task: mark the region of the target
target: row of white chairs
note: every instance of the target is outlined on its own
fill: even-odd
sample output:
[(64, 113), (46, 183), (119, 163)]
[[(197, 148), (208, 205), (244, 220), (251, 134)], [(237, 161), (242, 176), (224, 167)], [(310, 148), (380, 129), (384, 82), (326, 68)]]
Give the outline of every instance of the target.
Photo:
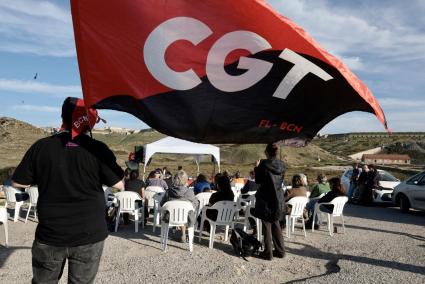
[(13, 217), (14, 222), (17, 222), (18, 220), (21, 207), (26, 203), (28, 207), (26, 216), (25, 221), (26, 224), (31, 210), (32, 207), (34, 211), (34, 217), (37, 218), (36, 207), (37, 207), (38, 195), (38, 188), (36, 187), (30, 187), (25, 190), (25, 192), (29, 194), (29, 199), (27, 202), (22, 201), (18, 201), (17, 202), (15, 193), (19, 193), (19, 191), (13, 187), (9, 186), (4, 186), (3, 188), (5, 193), (6, 201), (5, 207), (8, 207), (8, 205), (14, 205), (14, 219)]
[(26, 224), (32, 207), (34, 211), (34, 217), (37, 218), (36, 208), (38, 199), (38, 191), (37, 187), (30, 187), (25, 190), (29, 195), (29, 200), (25, 202), (16, 200), (16, 193), (19, 193), (19, 191), (13, 187), (9, 186), (4, 186), (3, 189), (5, 193), (6, 201), (4, 207), (0, 207), (0, 223), (2, 223), (4, 227), (5, 237), (5, 246), (8, 247), (8, 221), (9, 215), (7, 211), (8, 206), (14, 206), (14, 215), (13, 219), (16, 223), (18, 220), (21, 207), (25, 204), (28, 206), (25, 221)]
[[(331, 202), (325, 203), (316, 203), (314, 208), (313, 217), (312, 228), (312, 232), (314, 232), (314, 227), (316, 216), (322, 220), (324, 214), (327, 218), (328, 229), (330, 236), (333, 236), (333, 221), (334, 217), (340, 217), (342, 221), (343, 232), (345, 233), (345, 226), (344, 222), (343, 209), (348, 200), (347, 196), (335, 197)], [(304, 234), (305, 238), (306, 236), (305, 224), (303, 216), (304, 209), (309, 200), (307, 197), (292, 197), (286, 204), (291, 206), (291, 211), (289, 215), (286, 215), (286, 235), (289, 239), (294, 230), (295, 224), (297, 220), (301, 220)], [(322, 211), (320, 207), (322, 205), (332, 205), (333, 207), (332, 213)]]

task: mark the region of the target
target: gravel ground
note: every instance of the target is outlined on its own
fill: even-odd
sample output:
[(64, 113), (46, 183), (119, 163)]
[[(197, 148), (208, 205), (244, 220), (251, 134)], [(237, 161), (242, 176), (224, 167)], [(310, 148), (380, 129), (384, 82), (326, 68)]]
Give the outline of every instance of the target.
[[(159, 228), (154, 235), (150, 224), (135, 234), (133, 224), (121, 226), (118, 233), (112, 233), (106, 241), (100, 268), (95, 283), (197, 283), (201, 281), (205, 283), (382, 283), (425, 283), (425, 212), (414, 211), (409, 214), (402, 214), (396, 208), (386, 207), (366, 207), (347, 205), (345, 210), (346, 233), (342, 235), (342, 228), (338, 226), (338, 233), (331, 238), (323, 225), (319, 231), (307, 231), (307, 239), (302, 234), (299, 226), (290, 240), (285, 239), (287, 254), (285, 258), (266, 261), (253, 257), (246, 261), (233, 255), (231, 244), (222, 242), (223, 232), (219, 232), (213, 250), (207, 248), (208, 241), (205, 234), (200, 245), (195, 239), (194, 251), (191, 255), (187, 245), (170, 240), (167, 254), (161, 251), (159, 235)], [(0, 245), (0, 283), (29, 283), (32, 275), (31, 268), (31, 248), (36, 222), (30, 221), (26, 224), (21, 221), (14, 223), (9, 220), (9, 249)], [(0, 243), (4, 244), (3, 226), (0, 226)], [(66, 283), (66, 269), (60, 283)]]

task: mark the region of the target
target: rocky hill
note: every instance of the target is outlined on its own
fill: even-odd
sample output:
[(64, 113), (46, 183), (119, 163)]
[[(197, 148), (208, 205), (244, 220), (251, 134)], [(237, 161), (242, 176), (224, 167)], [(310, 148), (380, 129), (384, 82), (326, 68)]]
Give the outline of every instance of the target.
[(390, 154), (406, 154), (410, 156), (413, 164), (419, 164), (424, 165), (425, 163), (425, 142), (407, 141), (403, 143), (399, 142), (389, 145), (385, 147), (384, 152)]
[(22, 158), (25, 153), (32, 144), (39, 139), (47, 136), (47, 133), (43, 131), (43, 130), (32, 125), (15, 119), (6, 117), (0, 117), (0, 169), (11, 166), (16, 166)]
[(412, 163), (421, 165), (425, 164), (425, 132), (400, 132), (391, 134), (385, 133), (354, 133), (330, 135), (314, 139), (312, 143), (329, 152), (335, 155), (346, 157), (355, 153), (378, 147), (382, 147), (384, 149), (383, 153), (400, 154), (408, 154), (412, 159)]

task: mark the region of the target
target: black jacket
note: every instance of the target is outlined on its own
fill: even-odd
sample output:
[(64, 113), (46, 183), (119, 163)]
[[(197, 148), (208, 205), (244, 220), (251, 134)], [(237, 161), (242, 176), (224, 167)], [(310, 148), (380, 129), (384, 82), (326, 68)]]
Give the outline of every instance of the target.
[(254, 212), (254, 216), (265, 221), (274, 222), (283, 218), (285, 205), (284, 202), (284, 195), (282, 187), (283, 178), (283, 174), (285, 170), (285, 166), (283, 162), (276, 159), (267, 159), (265, 160), (261, 160), (259, 165), (255, 169), (255, 182), (260, 185), (255, 196), (256, 196), (256, 203)]

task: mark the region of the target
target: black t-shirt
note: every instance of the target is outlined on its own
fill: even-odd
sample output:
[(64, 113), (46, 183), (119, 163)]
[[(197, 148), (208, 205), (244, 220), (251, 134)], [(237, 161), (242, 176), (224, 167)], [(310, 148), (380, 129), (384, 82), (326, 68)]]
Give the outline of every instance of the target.
[(56, 246), (79, 246), (104, 240), (107, 236), (107, 230), (105, 218), (105, 202), (102, 184), (112, 186), (123, 178), (123, 171), (116, 162), (116, 158), (106, 145), (83, 134), (78, 136), (72, 141), (69, 133), (64, 132), (42, 139), (32, 145), (15, 171), (12, 179), (16, 182), (22, 184), (38, 184), (39, 196), (37, 207), (39, 222), (36, 230), (35, 239), (44, 244)]
[(140, 189), (145, 187), (145, 183), (142, 180), (136, 179), (132, 180), (130, 180), (126, 181), (125, 185), (125, 189), (126, 191), (130, 191), (137, 192), (139, 195), (140, 193)]

